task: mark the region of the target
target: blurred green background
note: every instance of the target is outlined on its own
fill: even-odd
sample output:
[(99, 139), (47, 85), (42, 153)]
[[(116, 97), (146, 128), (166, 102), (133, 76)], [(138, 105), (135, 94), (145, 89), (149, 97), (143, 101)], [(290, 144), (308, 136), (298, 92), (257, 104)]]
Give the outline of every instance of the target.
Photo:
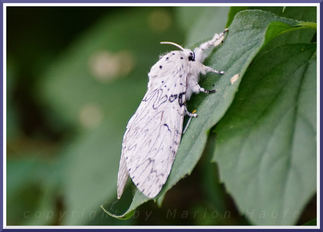
[[(208, 178), (217, 176), (217, 166), (209, 162), (212, 152), (208, 153), (208, 149), (191, 175), (178, 183), (175, 188), (168, 192), (161, 209), (152, 200), (139, 207), (131, 219), (124, 221), (111, 218), (102, 211), (100, 204), (108, 204), (115, 211), (113, 203), (116, 199), (117, 174), (123, 134), (128, 121), (138, 106), (146, 90), (149, 69), (158, 60), (158, 56), (172, 48), (158, 43), (162, 41), (172, 41), (185, 46), (212, 37), (214, 33), (223, 31), (227, 21), (229, 8), (195, 7), (11, 7), (7, 9), (7, 225), (219, 225), (239, 225), (248, 223), (238, 212), (233, 201), (225, 191), (222, 184), (208, 186)], [(132, 186), (129, 186), (121, 203), (126, 211), (132, 198)], [(215, 189), (221, 197), (209, 194), (209, 188)], [(305, 211), (307, 216), (301, 220), (306, 221), (314, 215)], [(311, 202), (308, 207), (310, 212), (316, 203)], [(226, 199), (223, 203), (216, 199)], [(230, 215), (222, 214), (230, 211)], [(215, 144), (209, 143), (207, 147)]]

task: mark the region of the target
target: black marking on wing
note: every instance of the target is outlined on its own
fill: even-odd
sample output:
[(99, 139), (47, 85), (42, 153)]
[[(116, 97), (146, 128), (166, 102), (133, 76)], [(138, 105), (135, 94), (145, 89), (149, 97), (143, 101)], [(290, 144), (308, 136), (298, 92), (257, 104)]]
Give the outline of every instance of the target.
[(177, 98), (177, 94), (172, 95), (174, 94), (170, 95), (169, 100), (170, 102), (174, 102)]
[(164, 96), (159, 98), (153, 105), (154, 106), (152, 106), (154, 110), (155, 108), (155, 110), (159, 107), (166, 102), (167, 102), (168, 97), (169, 96), (165, 95)]
[(179, 94), (178, 97), (178, 102), (181, 107), (185, 104), (185, 92), (183, 92)]
[(168, 97), (167, 95), (163, 95), (163, 89), (156, 89), (152, 91), (151, 94), (147, 95), (142, 101), (144, 102), (148, 102), (149, 101), (154, 99), (152, 98), (155, 98), (154, 101), (153, 105), (152, 103), (152, 108), (155, 110), (163, 104), (168, 101)]
[[(138, 144), (132, 144), (134, 145), (129, 145), (128, 148), (128, 150), (136, 149), (137, 145)], [(136, 137), (135, 134), (134, 137)]]
[(166, 128), (167, 126), (168, 131), (171, 132), (171, 130), (170, 130), (168, 125), (167, 124), (163, 124)]

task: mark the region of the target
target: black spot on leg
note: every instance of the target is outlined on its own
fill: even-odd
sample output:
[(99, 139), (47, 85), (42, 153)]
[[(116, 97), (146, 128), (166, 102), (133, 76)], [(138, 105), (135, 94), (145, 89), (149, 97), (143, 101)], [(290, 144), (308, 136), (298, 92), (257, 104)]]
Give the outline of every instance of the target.
[(160, 64), (159, 68), (162, 69), (162, 66)]
[(183, 59), (183, 57), (180, 58)]
[(170, 57), (166, 57), (166, 60), (170, 59), (168, 58)]

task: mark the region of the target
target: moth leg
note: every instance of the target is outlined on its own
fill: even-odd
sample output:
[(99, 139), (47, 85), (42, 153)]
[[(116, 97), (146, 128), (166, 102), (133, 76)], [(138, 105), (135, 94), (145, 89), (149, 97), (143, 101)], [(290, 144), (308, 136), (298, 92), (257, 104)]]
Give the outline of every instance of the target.
[(207, 94), (211, 93), (215, 93), (217, 91), (215, 90), (207, 90), (202, 87), (200, 87), (199, 92), (209, 93)]
[(227, 27), (224, 31), (219, 34), (216, 33), (211, 40), (208, 41), (202, 44), (201, 44), (199, 48), (202, 50), (204, 50), (210, 48), (211, 46), (215, 47), (217, 46), (223, 41), (225, 33), (229, 30), (228, 29)]
[[(186, 100), (189, 100), (192, 94), (192, 93), (196, 93), (196, 94), (201, 92), (208, 93), (215, 93), (215, 90), (207, 90), (202, 87), (198, 84), (198, 73), (195, 78), (195, 75), (190, 75), (187, 80), (187, 87), (185, 97)], [(222, 71), (218, 71), (214, 70), (211, 68), (199, 63), (195, 63), (202, 66), (202, 70), (201, 68), (200, 71), (203, 75), (204, 74), (207, 72), (211, 72), (210, 71), (218, 73), (225, 73)]]
[(184, 111), (185, 111), (185, 115), (188, 115), (190, 117), (198, 117), (197, 113), (196, 115), (195, 112), (197, 111), (193, 111), (194, 113), (190, 113), (187, 109), (186, 105), (183, 106), (185, 106)]
[(223, 75), (225, 72), (223, 71), (218, 71), (210, 67), (206, 66), (205, 67), (205, 73), (211, 72)]
[(211, 40), (207, 41), (203, 43), (198, 47), (194, 49), (195, 56), (195, 60), (202, 63), (204, 61), (205, 57), (205, 56), (203, 53), (203, 51), (211, 47), (215, 47), (219, 45), (224, 39), (224, 37), (225, 33), (229, 30), (228, 29), (227, 27), (222, 33), (218, 34), (216, 33)]
[(191, 114), (187, 109), (185, 105), (185, 113), (190, 117), (183, 131), (183, 135), (185, 133), (190, 123), (192, 118), (194, 117), (198, 117), (198, 115), (194, 113), (197, 111), (195, 109)]
[[(215, 93), (215, 90), (206, 90), (198, 84), (198, 78), (194, 78), (199, 76), (198, 75), (198, 74), (194, 75), (189, 76), (187, 80), (188, 83), (187, 96), (188, 94), (187, 99), (191, 98), (189, 94), (192, 92), (195, 93), (203, 92), (206, 93)], [(211, 72), (223, 75), (226, 72), (222, 71), (218, 71), (210, 67), (209, 67), (197, 62), (196, 62), (191, 66), (196, 70), (200, 70), (197, 72), (199, 72), (204, 75), (207, 73)]]

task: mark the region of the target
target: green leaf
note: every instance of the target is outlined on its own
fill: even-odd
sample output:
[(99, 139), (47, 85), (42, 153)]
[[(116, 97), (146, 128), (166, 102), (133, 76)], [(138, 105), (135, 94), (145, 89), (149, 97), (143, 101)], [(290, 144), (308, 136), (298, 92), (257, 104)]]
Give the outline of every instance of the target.
[(312, 22), (300, 22), (298, 25), (302, 27), (307, 28), (315, 29), (316, 31), (317, 27), (317, 24)]
[(198, 42), (205, 40), (205, 38), (212, 38), (215, 32), (222, 32), (226, 28), (225, 23), (228, 17), (229, 7), (176, 7), (179, 22), (187, 31), (185, 44), (188, 45), (195, 44)]
[(313, 219), (303, 224), (303, 226), (312, 226), (310, 225), (316, 226), (317, 224), (317, 219), (315, 219), (317, 218)]
[(219, 163), (220, 175), (228, 190), (235, 199), (240, 210), (252, 222), (259, 225), (290, 225), (295, 223), (305, 205), (316, 190), (316, 44), (291, 44), (278, 47), (268, 52), (256, 61), (245, 74), (238, 93), (232, 105), (224, 117), (216, 127), (217, 139), (214, 161)]
[[(40, 151), (33, 148), (26, 148), (23, 150), (16, 149), (16, 155), (18, 154), (25, 158), (16, 158), (7, 160), (7, 212), (7, 225), (48, 225), (53, 224), (56, 218), (56, 213), (54, 213), (55, 205), (55, 201), (57, 200), (58, 184), (60, 179), (56, 171), (60, 168), (53, 168), (53, 160), (39, 159), (36, 155)], [(46, 156), (45, 151), (42, 156)], [(30, 156), (32, 153), (34, 157)]]
[(294, 27), (281, 22), (273, 22), (268, 29), (266, 35), (266, 42), (264, 43), (267, 43), (272, 39), (284, 33), (302, 29), (316, 29), (316, 26), (315, 28), (312, 26), (308, 26), (310, 25), (317, 24), (315, 23), (307, 23), (309, 24), (301, 23), (296, 23), (294, 26)]
[[(192, 172), (196, 164), (199, 160), (203, 152), (209, 131), (223, 116), (233, 100), (239, 86), (239, 84), (244, 73), (261, 47), (271, 38), (266, 38), (266, 33), (269, 27), (275, 27), (275, 24), (271, 25), (272, 22), (278, 21), (286, 24), (290, 26), (296, 25), (297, 21), (278, 17), (271, 13), (260, 11), (252, 11), (248, 10), (237, 14), (229, 29), (229, 33), (223, 44), (206, 60), (205, 64), (219, 70), (224, 70), (226, 73), (222, 76), (210, 74), (201, 81), (201, 85), (207, 89), (211, 89), (213, 83), (217, 92), (212, 95), (207, 95), (201, 94), (194, 96), (187, 106), (193, 110), (197, 108), (198, 118), (193, 119), (187, 131), (183, 137), (173, 165), (172, 170), (168, 179), (162, 190), (156, 198), (160, 206), (167, 191), (169, 190), (181, 179)], [(135, 209), (142, 204), (150, 200), (137, 190), (130, 207), (125, 213), (119, 216), (114, 216), (124, 218)], [(232, 85), (230, 81), (235, 74), (239, 74), (239, 78)], [(286, 28), (281, 28), (281, 32), (286, 31)], [(277, 32), (271, 36), (276, 36)]]
[[(286, 18), (294, 19), (300, 21), (293, 21), (296, 27), (290, 27), (286, 25), (281, 24), (281, 26), (286, 27), (285, 34), (280, 30), (276, 30), (275, 23), (279, 26), (280, 22), (275, 22), (268, 30), (273, 30), (268, 34), (277, 33), (281, 36), (271, 37), (267, 36), (268, 40), (266, 41), (265, 45), (257, 55), (257, 57), (261, 56), (265, 52), (274, 48), (275, 47), (288, 43), (292, 43), (309, 42), (315, 38), (316, 31), (315, 29), (309, 30), (298, 30), (301, 29), (311, 29), (311, 27), (307, 26), (307, 23), (311, 24), (316, 22), (316, 14), (317, 10), (316, 7), (287, 7), (284, 12), (281, 7), (231, 7), (229, 13), (228, 25), (233, 18), (238, 12), (243, 10), (248, 9), (252, 10), (257, 9), (274, 13), (276, 16), (280, 16)], [(301, 26), (303, 28), (297, 28), (297, 26)], [(300, 25), (305, 22), (304, 26)], [(288, 27), (290, 29), (288, 32)]]
[(226, 25), (226, 27), (229, 27), (231, 24), (236, 14), (240, 12), (241, 11), (247, 10), (251, 8), (249, 7), (230, 7), (230, 9), (228, 13), (228, 19)]
[(227, 28), (232, 22), (234, 17), (238, 12), (249, 9), (250, 10), (254, 10), (259, 9), (257, 10), (267, 11), (275, 14), (275, 15), (283, 17), (301, 21), (304, 22), (316, 22), (317, 18), (317, 7), (289, 7), (289, 6), (285, 8), (281, 7), (261, 7), (257, 6), (259, 7), (231, 7), (229, 13), (229, 17), (227, 23)]

